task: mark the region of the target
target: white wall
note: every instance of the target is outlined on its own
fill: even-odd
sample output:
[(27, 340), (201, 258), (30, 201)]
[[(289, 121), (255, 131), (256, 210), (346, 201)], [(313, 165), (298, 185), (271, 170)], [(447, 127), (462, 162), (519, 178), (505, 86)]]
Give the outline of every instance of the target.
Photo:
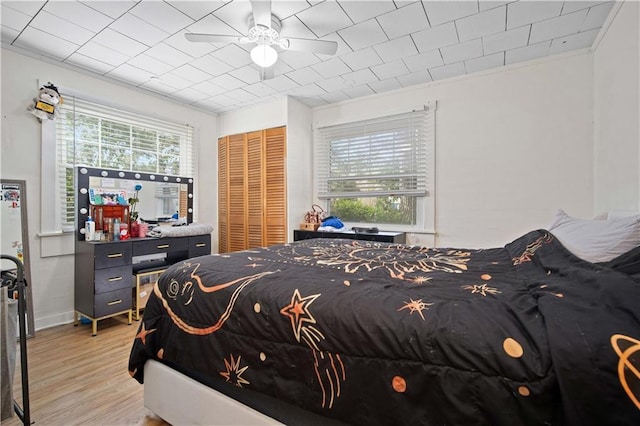
[(598, 45), (594, 55), (594, 129), (595, 169), (595, 212), (620, 211), (640, 211), (640, 43), (640, 4), (635, 1), (624, 1), (615, 19)]
[(314, 108), (313, 123), (325, 125), (336, 122), (359, 119), (382, 112), (399, 112), (422, 104), (427, 101), (437, 101), (436, 122), (436, 246), (479, 247), (500, 246), (531, 230), (547, 226), (555, 210), (561, 207), (571, 214), (588, 217), (593, 213), (592, 78), (591, 55), (583, 52), (487, 72), (483, 74), (430, 83), (405, 90)]
[(209, 189), (217, 186), (216, 168), (210, 166), (217, 163), (213, 154), (217, 152), (217, 117), (166, 100), (162, 97), (144, 94), (118, 84), (99, 79), (11, 51), (3, 48), (1, 52), (2, 90), (1, 168), (0, 173), (3, 178), (27, 180), (30, 261), (36, 329), (71, 321), (73, 313), (73, 286), (74, 260), (72, 255), (42, 257), (42, 246), (48, 251), (54, 246), (68, 247), (73, 240), (73, 235), (46, 237), (39, 237), (41, 226), (41, 211), (50, 211), (49, 206), (41, 206), (41, 126), (35, 117), (25, 111), (38, 91), (38, 79), (73, 89), (79, 93), (85, 93), (95, 99), (103, 99), (110, 104), (138, 111), (144, 111), (154, 116), (192, 125), (195, 129), (195, 153), (198, 159), (196, 174), (195, 208), (198, 221), (212, 224), (217, 203), (207, 196)]

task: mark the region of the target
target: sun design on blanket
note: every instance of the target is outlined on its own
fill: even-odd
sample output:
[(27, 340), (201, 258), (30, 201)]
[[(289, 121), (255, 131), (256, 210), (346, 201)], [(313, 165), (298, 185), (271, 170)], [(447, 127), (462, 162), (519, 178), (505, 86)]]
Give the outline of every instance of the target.
[(280, 310), (281, 314), (289, 318), (295, 338), (299, 342), (303, 341), (312, 349), (314, 358), (314, 371), (322, 391), (322, 408), (332, 408), (336, 398), (340, 398), (341, 390), (341, 385), (346, 379), (346, 373), (340, 355), (320, 350), (317, 344), (326, 338), (316, 327), (316, 320), (309, 309), (311, 305), (322, 294), (315, 294), (303, 297), (297, 288), (295, 289), (290, 302)]
[(231, 353), (228, 361), (225, 357), (224, 362), (226, 371), (222, 372), (222, 371), (218, 373), (225, 378), (227, 382), (231, 383), (241, 388), (242, 388), (242, 385), (247, 385), (251, 383), (242, 377), (242, 375), (248, 368), (248, 366), (240, 367), (241, 360), (241, 356), (239, 355), (236, 361)]
[(619, 357), (618, 370), (618, 374), (621, 385), (633, 403), (640, 409), (640, 340), (635, 339), (621, 334), (616, 334), (611, 337), (611, 344), (614, 350)]
[[(154, 293), (160, 299), (165, 310), (175, 325), (188, 334), (199, 335), (207, 335), (218, 331), (232, 314), (236, 302), (242, 291), (248, 286), (268, 275), (280, 272), (281, 271), (267, 271), (246, 276), (228, 282), (205, 285), (197, 273), (200, 263), (193, 264), (185, 262), (182, 275), (176, 274), (166, 289), (160, 287), (158, 282), (154, 288)], [(189, 304), (194, 297), (206, 297), (211, 294), (227, 288), (233, 288), (225, 309), (221, 312), (210, 312), (211, 316), (208, 326), (198, 327), (191, 325), (181, 318), (176, 311), (179, 307)]]
[(545, 234), (526, 246), (524, 252), (518, 257), (512, 259), (514, 266), (522, 264), (526, 262), (530, 262), (538, 249), (544, 244), (550, 243), (554, 238), (550, 233), (545, 233)]
[[(471, 252), (452, 249), (440, 249), (403, 245), (389, 245), (367, 241), (355, 241), (347, 243), (332, 243), (325, 245), (310, 240), (295, 247), (293, 261), (305, 264), (310, 263), (343, 269), (347, 273), (356, 273), (361, 270), (369, 272), (377, 269), (386, 270), (392, 278), (405, 279), (406, 274), (438, 271), (450, 273), (460, 273), (467, 270), (467, 264), (471, 256)], [(283, 253), (278, 253), (282, 256), (287, 256)]]

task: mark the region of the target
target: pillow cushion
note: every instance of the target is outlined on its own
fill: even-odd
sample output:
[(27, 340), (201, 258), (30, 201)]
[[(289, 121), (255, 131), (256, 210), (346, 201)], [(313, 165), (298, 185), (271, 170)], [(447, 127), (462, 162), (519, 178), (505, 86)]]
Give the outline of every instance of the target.
[(638, 246), (608, 262), (601, 263), (601, 265), (606, 267), (611, 268), (623, 273), (630, 275), (640, 275), (640, 246)]
[(640, 244), (640, 215), (604, 220), (590, 220), (573, 218), (560, 209), (556, 214), (548, 230), (571, 252), (584, 260), (595, 263), (602, 262), (607, 262), (629, 251)]

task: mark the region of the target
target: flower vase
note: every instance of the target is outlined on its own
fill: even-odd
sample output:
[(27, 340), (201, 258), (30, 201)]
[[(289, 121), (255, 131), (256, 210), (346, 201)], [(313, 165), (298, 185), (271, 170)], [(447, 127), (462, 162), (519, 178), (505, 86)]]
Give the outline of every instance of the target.
[(130, 234), (131, 238), (135, 238), (139, 237), (139, 233), (140, 227), (139, 223), (136, 221), (132, 221), (131, 224), (130, 230)]

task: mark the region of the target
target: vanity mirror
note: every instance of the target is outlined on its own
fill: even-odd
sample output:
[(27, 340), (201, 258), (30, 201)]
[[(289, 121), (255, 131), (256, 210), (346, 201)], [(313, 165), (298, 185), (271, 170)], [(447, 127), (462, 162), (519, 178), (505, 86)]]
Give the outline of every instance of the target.
[(115, 203), (119, 197), (121, 203), (132, 197), (138, 198), (135, 209), (141, 219), (150, 223), (156, 223), (171, 219), (174, 214), (188, 223), (193, 223), (193, 178), (156, 174), (132, 172), (112, 169), (84, 167), (80, 166), (75, 168), (76, 188), (76, 200), (77, 218), (76, 227), (79, 240), (85, 240), (84, 231), (85, 222), (90, 213), (91, 197), (95, 202), (104, 204)]
[[(0, 215), (1, 225), (0, 229), (1, 253), (19, 259), (24, 264), (24, 279), (27, 285), (25, 289), (26, 311), (26, 336), (32, 338), (35, 334), (32, 293), (32, 284), (30, 270), (29, 241), (27, 214), (27, 204), (26, 181), (20, 180), (0, 179), (0, 198), (1, 208)], [(16, 268), (16, 264), (3, 258), (0, 264), (2, 271), (11, 271)]]

